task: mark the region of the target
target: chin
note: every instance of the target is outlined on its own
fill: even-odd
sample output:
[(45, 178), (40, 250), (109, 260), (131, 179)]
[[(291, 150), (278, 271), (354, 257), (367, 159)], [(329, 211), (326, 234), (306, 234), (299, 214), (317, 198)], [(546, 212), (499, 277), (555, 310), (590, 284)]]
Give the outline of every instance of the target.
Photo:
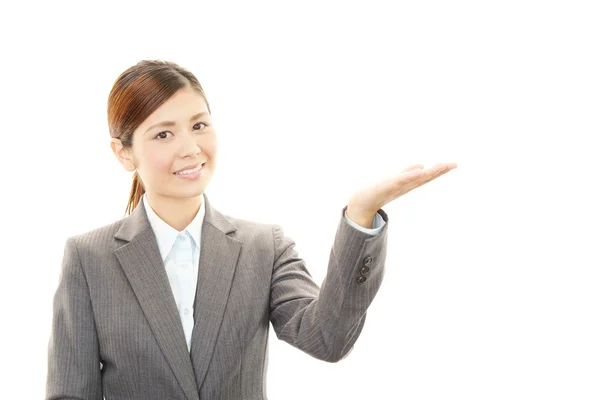
[(180, 190), (174, 191), (174, 197), (187, 198), (192, 198), (200, 196), (204, 193), (205, 187), (203, 184), (202, 186), (190, 187), (185, 190)]

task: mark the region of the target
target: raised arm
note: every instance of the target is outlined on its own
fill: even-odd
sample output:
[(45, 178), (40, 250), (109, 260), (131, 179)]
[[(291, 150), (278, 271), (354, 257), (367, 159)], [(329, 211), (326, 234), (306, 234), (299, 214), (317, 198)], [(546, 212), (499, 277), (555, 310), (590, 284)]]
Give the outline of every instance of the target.
[[(358, 338), (365, 321), (367, 309), (378, 291), (382, 281), (386, 256), (387, 228), (388, 217), (383, 210), (377, 211), (385, 222), (380, 233), (375, 235), (359, 230), (341, 217), (330, 254), (327, 273), (320, 288), (313, 280), (305, 265), (305, 261), (299, 257), (293, 240), (286, 236), (279, 225), (273, 226), (274, 254), (274, 261), (271, 285), (271, 321), (278, 338), (319, 359), (330, 362), (337, 362), (347, 355)], [(347, 205), (341, 212), (344, 217)]]

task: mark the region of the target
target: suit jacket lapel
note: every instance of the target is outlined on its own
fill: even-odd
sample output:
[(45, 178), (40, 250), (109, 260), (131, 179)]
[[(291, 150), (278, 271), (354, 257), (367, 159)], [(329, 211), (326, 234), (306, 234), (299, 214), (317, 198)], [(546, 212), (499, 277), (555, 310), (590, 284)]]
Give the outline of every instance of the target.
[(125, 218), (124, 222), (114, 237), (126, 241), (124, 245), (114, 251), (126, 275), (148, 321), (152, 331), (168, 363), (188, 400), (199, 400), (198, 391), (182, 325), (178, 313), (175, 301), (160, 253), (155, 236), (147, 217), (143, 204), (139, 202), (132, 214)]
[(206, 207), (201, 239), (201, 250), (197, 284), (194, 307), (194, 326), (191, 345), (191, 359), (195, 374), (197, 387), (201, 389), (214, 351), (215, 345), (221, 326), (234, 275), (242, 245), (240, 241), (234, 238), (228, 234), (236, 231), (236, 227), (223, 215), (210, 205), (205, 193), (205, 207)]

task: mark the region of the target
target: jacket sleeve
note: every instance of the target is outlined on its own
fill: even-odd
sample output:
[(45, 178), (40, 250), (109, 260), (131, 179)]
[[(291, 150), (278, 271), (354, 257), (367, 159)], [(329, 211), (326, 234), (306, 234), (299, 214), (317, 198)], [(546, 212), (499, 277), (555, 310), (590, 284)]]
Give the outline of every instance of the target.
[(102, 392), (100, 362), (98, 340), (87, 282), (82, 268), (74, 238), (68, 238), (65, 247), (58, 286), (53, 299), (53, 313), (51, 331), (48, 346), (48, 363), (46, 387), (46, 400), (70, 399), (85, 400), (103, 400)]
[(386, 255), (388, 220), (387, 214), (382, 210), (377, 211), (386, 223), (378, 235), (372, 235), (351, 226), (343, 217), (347, 208), (346, 205), (342, 211), (336, 234), (330, 254), (326, 276), (320, 288), (313, 280), (306, 267), (305, 261), (300, 257), (295, 249), (295, 242), (286, 236), (279, 225), (273, 225), (274, 257), (271, 285), (270, 320), (278, 338), (314, 357), (329, 362), (336, 362), (342, 359), (351, 351), (365, 323), (366, 311), (379, 289), (383, 278)]

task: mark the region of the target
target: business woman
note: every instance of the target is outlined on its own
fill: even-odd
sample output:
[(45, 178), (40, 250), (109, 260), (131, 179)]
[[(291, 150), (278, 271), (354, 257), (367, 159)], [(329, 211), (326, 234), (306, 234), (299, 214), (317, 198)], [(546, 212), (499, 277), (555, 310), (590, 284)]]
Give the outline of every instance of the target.
[(113, 152), (125, 169), (135, 174), (125, 217), (110, 224), (67, 239), (58, 286), (53, 301), (52, 329), (49, 341), (46, 399), (104, 399), (111, 400), (157, 399), (266, 400), (267, 348), (270, 321), (278, 338), (322, 361), (337, 362), (349, 354), (363, 329), (366, 312), (381, 284), (386, 256), (388, 215), (380, 208), (409, 191), (450, 171), (457, 164), (439, 164), (426, 170), (421, 164), (409, 167), (393, 178), (356, 192), (342, 208), (325, 278), (319, 288), (281, 226), (244, 220), (223, 214), (211, 203), (205, 191), (217, 164), (217, 140), (208, 101), (198, 79), (188, 70), (172, 62), (145, 59), (123, 72), (114, 84), (108, 99), (108, 121)]

